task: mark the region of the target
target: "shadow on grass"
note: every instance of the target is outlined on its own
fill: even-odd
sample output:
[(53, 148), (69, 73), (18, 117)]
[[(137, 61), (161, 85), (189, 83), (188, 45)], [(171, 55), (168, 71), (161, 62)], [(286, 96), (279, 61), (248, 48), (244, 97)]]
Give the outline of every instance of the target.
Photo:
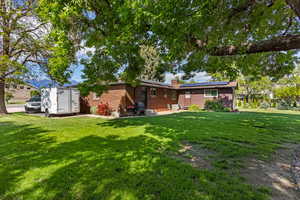
[[(159, 138), (168, 138), (171, 146), (183, 140), (193, 141), (216, 150), (225, 157), (243, 156), (255, 152), (263, 153), (270, 146), (264, 147), (268, 142), (275, 143), (276, 139), (290, 140), (279, 134), (274, 138), (268, 137), (268, 131), (261, 132), (261, 128), (251, 127), (253, 122), (258, 122), (264, 118), (272, 118), (268, 124), (273, 125), (272, 116), (264, 115), (247, 117), (242, 114), (218, 113), (180, 113), (167, 116), (147, 118), (122, 119), (106, 121), (98, 125), (117, 129), (130, 126), (145, 126), (145, 134), (138, 136), (123, 139), (116, 135), (111, 135), (107, 137), (92, 135), (81, 138), (77, 140), (63, 143), (56, 143), (55, 138), (48, 135), (49, 130), (29, 124), (21, 126), (11, 122), (0, 122), (0, 141), (0, 178), (0, 198), (5, 199), (13, 199), (18, 198), (31, 199), (179, 199), (230, 199), (234, 200), (249, 199), (265, 199), (266, 190), (258, 190), (251, 186), (243, 183), (239, 177), (231, 176), (221, 170), (215, 170), (211, 171), (194, 169), (190, 166), (168, 157), (160, 150), (165, 148)], [(237, 149), (239, 150), (239, 154), (232, 152)], [(231, 120), (237, 120), (234, 126)], [(248, 130), (243, 132), (246, 125)]]
[(170, 145), (175, 146), (180, 142), (185, 140), (197, 143), (220, 154), (224, 158), (234, 158), (252, 155), (258, 156), (261, 158), (265, 158), (282, 144), (300, 142), (300, 115), (292, 115), (288, 114), (244, 112), (240, 113), (224, 113), (202, 112), (199, 113), (187, 112), (148, 118), (132, 118), (112, 120), (97, 124), (100, 126), (104, 126), (116, 128), (121, 128), (133, 126), (145, 126), (145, 133), (148, 134), (170, 139)]
[(73, 141), (59, 144), (55, 143), (55, 138), (46, 135), (49, 131), (29, 124), (25, 125), (18, 125), (11, 122), (1, 122), (1, 138), (0, 142), (1, 168), (0, 199), (129, 199), (195, 199), (199, 198), (230, 199), (263, 199), (264, 194), (247, 185), (240, 183), (240, 179), (231, 177), (219, 171), (196, 170), (189, 166), (164, 156), (161, 152), (157, 151), (162, 144), (158, 141), (145, 135), (122, 139), (114, 135), (105, 138), (92, 135)]

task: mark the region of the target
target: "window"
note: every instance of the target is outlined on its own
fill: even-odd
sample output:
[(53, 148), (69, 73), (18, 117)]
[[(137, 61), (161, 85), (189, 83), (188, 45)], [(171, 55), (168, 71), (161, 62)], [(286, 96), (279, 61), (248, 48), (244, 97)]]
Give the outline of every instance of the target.
[(4, 86), (8, 89), (11, 87), (9, 86), (11, 85), (7, 84)]
[(14, 89), (17, 89), (17, 85), (15, 83), (13, 86)]
[(150, 96), (155, 97), (157, 96), (157, 89), (155, 88), (150, 88)]
[(94, 93), (93, 94), (93, 100), (99, 100), (99, 98), (100, 98), (98, 94)]
[(28, 87), (27, 86), (27, 90), (30, 90), (32, 88)]
[(20, 89), (24, 89), (24, 86), (20, 86)]
[(177, 100), (177, 93), (174, 89), (172, 92), (172, 97), (171, 95), (172, 100)]
[(208, 90), (204, 90), (204, 97), (218, 97), (218, 90), (216, 89), (206, 89)]
[(185, 98), (191, 98), (191, 92), (190, 91), (186, 91), (185, 94)]
[(168, 90), (166, 89), (164, 89), (164, 98), (167, 98), (168, 96)]

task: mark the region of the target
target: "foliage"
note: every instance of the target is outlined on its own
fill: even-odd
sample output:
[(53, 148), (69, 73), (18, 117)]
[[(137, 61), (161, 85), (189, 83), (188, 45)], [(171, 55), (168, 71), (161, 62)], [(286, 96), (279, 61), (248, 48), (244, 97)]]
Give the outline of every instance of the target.
[(39, 90), (32, 90), (31, 92), (30, 90), (30, 95), (31, 97), (36, 96), (40, 96), (41, 95)]
[(197, 112), (201, 111), (200, 107), (198, 106), (200, 105), (194, 104), (193, 104), (189, 106), (188, 109), (188, 110), (193, 112)]
[(242, 95), (244, 95), (246, 99), (251, 100), (252, 100), (256, 97), (266, 97), (272, 90), (273, 84), (274, 84), (270, 79), (269, 77), (262, 77), (258, 79), (254, 79), (253, 77), (240, 76), (240, 77), (238, 80), (239, 88), (238, 86), (237, 94)]
[(278, 104), (277, 102), (277, 109), (282, 110), (289, 110), (291, 107), (289, 103), (283, 100), (281, 100), (281, 102), (280, 100)]
[(142, 71), (140, 76), (139, 77), (140, 79), (145, 80), (159, 81), (163, 82), (164, 80), (164, 73), (166, 70), (161, 62), (162, 61), (160, 57), (158, 52), (153, 46), (141, 45), (140, 48), (140, 56), (144, 59), (145, 63), (144, 64), (144, 68)]
[(266, 109), (270, 108), (270, 104), (267, 102), (265, 101), (261, 103), (260, 106), (261, 109)]
[(204, 109), (207, 110), (209, 110), (217, 112), (221, 112), (225, 111), (225, 108), (223, 102), (220, 100), (208, 100), (206, 101), (205, 102)]
[(91, 114), (97, 114), (98, 111), (96, 110), (98, 109), (97, 106), (91, 106), (90, 111)]
[(107, 116), (111, 115), (111, 110), (108, 104), (109, 103), (100, 103), (97, 108), (98, 109), (97, 112), (100, 116), (101, 115)]
[[(110, 199), (116, 197), (120, 199), (145, 199), (152, 200), (159, 199), (185, 200), (199, 199), (262, 200), (271, 199), (263, 188), (247, 184), (245, 180), (239, 172), (239, 167), (245, 160), (262, 158), (267, 161), (281, 145), (287, 143), (300, 143), (299, 114), (241, 112), (240, 114), (207, 112), (201, 113), (184, 112), (166, 116), (105, 120), (98, 118), (78, 117), (74, 118), (50, 119), (42, 117), (20, 114), (13, 114), (8, 116), (0, 117), (0, 176), (0, 199), (28, 199), (32, 200), (73, 199)], [(213, 169), (196, 169), (168, 155), (178, 153), (180, 141), (187, 141), (191, 142), (216, 153), (212, 155)], [(288, 127), (288, 131), (284, 131), (283, 127)], [(263, 129), (256, 126), (263, 126)]]
[(300, 87), (298, 86), (282, 86), (280, 87), (275, 89), (275, 96), (280, 99), (285, 101), (286, 102), (290, 105), (300, 99)]
[[(164, 70), (168, 70), (173, 72), (184, 71), (187, 77), (197, 72), (205, 71), (209, 73), (224, 72), (230, 77), (234, 77), (240, 73), (256, 77), (267, 76), (279, 78), (293, 70), (294, 64), (298, 59), (296, 55), (297, 51), (289, 45), (281, 45), (281, 41), (290, 41), (288, 37), (297, 36), (299, 29), (299, 22), (295, 7), (290, 5), (295, 1), (242, 1), (230, 0), (221, 2), (216, 0), (208, 1), (188, 1), (184, 0), (168, 1), (151, 1), (147, 0), (139, 1), (126, 0), (122, 1), (116, 0), (92, 0), (82, 1), (40, 0), (39, 5), (40, 14), (51, 22), (55, 28), (61, 30), (74, 41), (81, 40), (81, 46), (94, 49), (88, 55), (87, 62), (87, 69), (84, 76), (87, 80), (85, 86), (91, 88), (94, 83), (106, 83), (120, 79), (135, 84), (136, 78), (143, 73), (145, 60), (140, 56), (142, 46), (152, 47), (156, 49), (165, 67)], [(259, 51), (249, 52), (249, 48), (259, 47), (271, 44)], [(298, 44), (298, 39), (292, 45)]]
[(6, 92), (5, 95), (5, 99), (6, 103), (9, 103), (10, 100), (14, 98), (13, 94), (9, 92)]
[(242, 107), (243, 103), (241, 100), (237, 100), (237, 107)]
[[(28, 78), (34, 78), (39, 75), (41, 71), (45, 72), (53, 79), (61, 83), (67, 82), (71, 72), (69, 69), (70, 65), (74, 60), (75, 49), (68, 35), (63, 31), (54, 28), (48, 21), (44, 21), (41, 15), (38, 17), (37, 10), (38, 0), (22, 0), (18, 1), (14, 0), (1, 0), (0, 17), (0, 47), (0, 82), (18, 82), (23, 79)], [(4, 99), (2, 94), (0, 97), (0, 113), (6, 113), (6, 109), (3, 103)]]
[(256, 109), (254, 108), (259, 108), (260, 104), (258, 100), (257, 99), (253, 99), (253, 101), (249, 102), (249, 104), (250, 108)]

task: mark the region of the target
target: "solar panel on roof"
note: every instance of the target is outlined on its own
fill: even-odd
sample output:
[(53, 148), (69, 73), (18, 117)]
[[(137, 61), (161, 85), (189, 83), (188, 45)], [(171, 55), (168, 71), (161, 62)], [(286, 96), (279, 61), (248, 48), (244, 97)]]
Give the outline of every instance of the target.
[(191, 87), (202, 86), (206, 86), (221, 85), (226, 85), (229, 83), (227, 82), (201, 82), (203, 83), (199, 83), (183, 84), (179, 86), (182, 87)]

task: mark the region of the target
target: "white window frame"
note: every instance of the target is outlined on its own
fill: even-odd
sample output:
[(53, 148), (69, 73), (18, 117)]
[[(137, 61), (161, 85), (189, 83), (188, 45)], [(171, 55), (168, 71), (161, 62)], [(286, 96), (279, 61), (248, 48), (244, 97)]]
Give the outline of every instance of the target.
[[(219, 95), (218, 89), (205, 89), (204, 92), (204, 97), (218, 97)], [(207, 91), (216, 91), (217, 93), (217, 95), (216, 96), (208, 95), (207, 96)]]
[(190, 99), (191, 97), (191, 91), (185, 91), (185, 97), (186, 99)]
[[(157, 88), (150, 88), (150, 96), (153, 97), (157, 97), (158, 93), (157, 95)], [(155, 91), (155, 95), (152, 94), (152, 91)]]

